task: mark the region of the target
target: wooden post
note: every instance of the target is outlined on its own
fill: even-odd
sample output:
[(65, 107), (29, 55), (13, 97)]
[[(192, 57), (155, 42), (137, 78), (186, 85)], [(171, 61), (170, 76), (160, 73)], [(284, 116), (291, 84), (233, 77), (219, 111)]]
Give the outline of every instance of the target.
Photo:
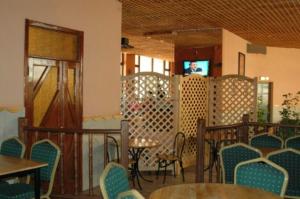
[(25, 143), (26, 145), (27, 143), (27, 139), (26, 139), (28, 135), (27, 134), (25, 135), (24, 127), (27, 126), (27, 122), (28, 122), (26, 118), (22, 117), (19, 117), (18, 120), (18, 135), (19, 139)]
[(244, 114), (242, 118), (241, 136), (242, 140), (241, 141), (246, 144), (248, 144), (249, 136), (249, 116), (248, 114)]
[(205, 145), (204, 142), (204, 138), (206, 130), (205, 123), (205, 119), (200, 119), (200, 117), (197, 121), (197, 142), (196, 161), (196, 177), (195, 182), (197, 183), (204, 182), (204, 149)]
[(129, 122), (125, 120), (122, 120), (121, 123), (121, 164), (126, 168), (128, 168), (128, 150), (129, 134)]

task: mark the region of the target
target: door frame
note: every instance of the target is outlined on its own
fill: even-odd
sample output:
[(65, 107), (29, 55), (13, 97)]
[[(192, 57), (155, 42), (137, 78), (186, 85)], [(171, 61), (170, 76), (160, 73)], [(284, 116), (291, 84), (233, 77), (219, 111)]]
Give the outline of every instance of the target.
[(28, 58), (36, 58), (53, 60), (60, 61), (75, 61), (71, 60), (57, 59), (48, 57), (30, 56), (28, 51), (29, 45), (28, 41), (29, 41), (29, 26), (35, 26), (37, 27), (60, 32), (75, 34), (79, 40), (78, 41), (79, 45), (77, 49), (77, 54), (78, 56), (76, 61), (80, 63), (79, 80), (80, 84), (78, 89), (79, 93), (79, 110), (78, 117), (79, 128), (82, 128), (83, 112), (83, 45), (84, 35), (83, 31), (80, 31), (72, 29), (54, 25), (28, 19), (25, 19), (25, 29), (24, 61), (24, 98), (25, 114), (25, 118), (30, 118), (31, 123), (28, 124), (30, 125), (32, 124), (33, 112), (28, 110), (32, 110), (31, 97), (30, 99), (31, 93), (29, 78), (29, 69)]

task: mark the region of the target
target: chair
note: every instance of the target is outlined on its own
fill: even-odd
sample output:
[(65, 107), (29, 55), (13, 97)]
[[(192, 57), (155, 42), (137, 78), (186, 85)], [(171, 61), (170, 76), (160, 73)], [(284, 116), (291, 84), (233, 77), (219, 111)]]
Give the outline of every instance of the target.
[(258, 134), (254, 136), (250, 139), (250, 145), (257, 148), (283, 148), (283, 144), (284, 144), (283, 140), (281, 138), (274, 135), (270, 135), (267, 133), (261, 133), (263, 134)]
[[(111, 136), (107, 136), (108, 142), (107, 158), (107, 162), (115, 162), (119, 163), (120, 162), (119, 153), (119, 146), (118, 142), (115, 138)], [(116, 157), (114, 156), (116, 155)], [(116, 154), (115, 153), (116, 151)]]
[[(19, 138), (15, 137), (11, 137), (3, 141), (1, 145), (0, 152), (1, 155), (12, 156), (12, 157), (23, 158), (25, 153), (25, 145)], [(0, 180), (0, 184), (6, 184), (6, 181), (2, 180)], [(16, 178), (17, 180), (19, 179), (17, 178)]]
[(161, 167), (162, 168), (164, 168), (164, 176), (163, 183), (165, 183), (166, 179), (166, 174), (167, 168), (168, 166), (173, 164), (173, 167), (174, 177), (176, 177), (175, 164), (177, 162), (178, 162), (181, 169), (182, 178), (184, 182), (184, 171), (182, 159), (182, 154), (184, 149), (185, 143), (185, 136), (182, 132), (178, 132), (175, 137), (173, 145), (173, 150), (171, 154), (157, 154), (158, 162), (157, 178), (159, 175)]
[(245, 161), (238, 164), (235, 169), (235, 175), (234, 184), (246, 186), (251, 188), (255, 188), (274, 193), (283, 197), (285, 193), (287, 187), (288, 181), (288, 175), (287, 171), (283, 168), (272, 162), (264, 158), (257, 158), (257, 159)]
[(16, 137), (11, 137), (13, 138), (9, 138), (3, 141), (1, 145), (0, 154), (3, 155), (11, 156), (21, 158), (25, 157), (24, 156), (25, 150), (25, 146), (23, 142), (18, 138)]
[(232, 184), (234, 183), (234, 170), (237, 164), (241, 162), (262, 157), (262, 153), (257, 149), (243, 143), (237, 143), (232, 145), (226, 146), (221, 148), (219, 153), (220, 155), (221, 168), (223, 177), (223, 183)]
[(127, 171), (122, 165), (113, 162), (109, 162), (111, 163), (108, 163), (100, 177), (100, 188), (104, 199), (116, 199), (118, 195), (122, 192), (129, 191), (130, 187), (129, 186)]
[(294, 136), (289, 138), (285, 141), (285, 147), (288, 148), (293, 148), (299, 150), (300, 150), (300, 135), (296, 135), (298, 136)]
[(117, 199), (146, 199), (136, 190), (133, 189), (128, 191), (123, 192), (118, 195)]
[[(49, 183), (48, 188), (46, 192), (41, 191), (41, 198), (45, 198), (50, 199), (50, 195), (52, 191), (54, 180), (55, 175), (60, 156), (61, 152), (58, 146), (51, 141), (47, 139), (43, 139), (33, 144), (31, 150), (31, 154), (30, 159), (34, 161), (43, 162), (48, 163), (48, 166), (40, 169), (40, 175), (41, 181), (47, 182)], [(0, 192), (0, 198), (11, 199), (15, 199), (20, 198), (25, 199), (34, 197), (34, 187), (29, 183), (30, 179), (30, 175), (27, 180), (27, 184), (23, 183), (19, 183), (8, 185), (2, 188)]]
[(267, 157), (269, 160), (282, 167), (287, 171), (289, 176), (289, 180), (287, 188), (285, 195), (285, 197), (290, 198), (300, 198), (300, 151), (290, 148), (286, 149), (284, 149), (270, 153)]

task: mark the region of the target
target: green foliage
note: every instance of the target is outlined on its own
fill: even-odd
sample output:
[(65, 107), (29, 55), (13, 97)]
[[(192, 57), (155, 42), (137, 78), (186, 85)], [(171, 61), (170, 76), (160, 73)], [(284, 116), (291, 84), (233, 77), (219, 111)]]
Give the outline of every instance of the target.
[(266, 123), (267, 121), (267, 109), (266, 105), (263, 104), (262, 96), (259, 96), (257, 99), (257, 121), (260, 123)]
[[(280, 122), (281, 124), (296, 125), (300, 125), (300, 115), (299, 108), (300, 96), (300, 92), (299, 90), (296, 94), (288, 93), (283, 95), (284, 100), (282, 104), (282, 111), (279, 112), (281, 116), (281, 120)], [(280, 129), (279, 130), (279, 136), (284, 139), (285, 139), (294, 135), (295, 133), (293, 129), (291, 128), (282, 128)]]
[(281, 119), (281, 123), (284, 124), (296, 124), (294, 125), (300, 124), (300, 112), (297, 110), (300, 99), (300, 92), (299, 90), (296, 94), (288, 93), (283, 95), (284, 100), (282, 104), (282, 110), (280, 111)]

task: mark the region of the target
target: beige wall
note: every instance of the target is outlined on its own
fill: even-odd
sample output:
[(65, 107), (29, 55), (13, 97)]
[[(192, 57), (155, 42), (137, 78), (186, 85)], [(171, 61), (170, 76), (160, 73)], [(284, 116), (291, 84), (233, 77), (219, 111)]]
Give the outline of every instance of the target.
[(267, 47), (267, 55), (257, 54), (250, 54), (246, 52), (246, 44), (251, 42), (249, 42), (226, 30), (223, 30), (223, 75), (228, 74), (236, 74), (238, 70), (238, 52), (246, 53), (246, 67), (246, 76), (253, 77), (268, 76), (274, 84), (273, 103), (273, 111), (274, 109), (273, 117), (273, 121), (277, 122), (280, 118), (278, 111), (282, 110), (281, 109), (281, 104), (283, 100), (282, 95), (289, 92), (294, 93), (300, 90), (300, 49), (287, 48)]
[(84, 64), (83, 97), (83, 108), (84, 116), (101, 115), (112, 115), (119, 114), (120, 76), (119, 61), (121, 29), (121, 4), (116, 0), (25, 0), (1, 0), (0, 3), (0, 61), (0, 106), (12, 106), (23, 107), (24, 96), (23, 87), (23, 76), (24, 38), (25, 18), (74, 29), (84, 31)]

